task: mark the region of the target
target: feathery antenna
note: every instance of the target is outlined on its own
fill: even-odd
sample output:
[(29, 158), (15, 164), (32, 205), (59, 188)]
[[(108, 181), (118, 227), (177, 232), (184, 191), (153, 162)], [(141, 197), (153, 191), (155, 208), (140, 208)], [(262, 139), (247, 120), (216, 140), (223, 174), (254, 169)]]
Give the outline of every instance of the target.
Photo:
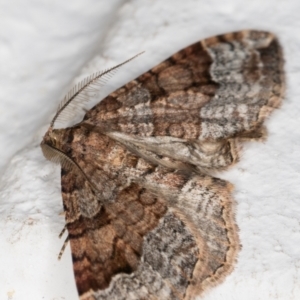
[(82, 106), (89, 99), (83, 95), (82, 96), (82, 92), (86, 91), (91, 92), (96, 92), (99, 88), (99, 86), (103, 85), (120, 67), (134, 59), (140, 55), (145, 52), (141, 52), (127, 60), (113, 67), (103, 71), (97, 72), (87, 77), (80, 82), (71, 89), (64, 98), (60, 104), (55, 115), (50, 124), (50, 129), (52, 129), (55, 123), (59, 118), (64, 110), (71, 105), (75, 109)]

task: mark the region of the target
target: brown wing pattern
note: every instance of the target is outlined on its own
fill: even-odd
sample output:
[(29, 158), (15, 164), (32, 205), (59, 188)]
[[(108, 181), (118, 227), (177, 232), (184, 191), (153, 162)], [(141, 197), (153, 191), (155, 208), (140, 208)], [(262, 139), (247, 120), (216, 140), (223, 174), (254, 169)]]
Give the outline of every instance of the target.
[[(66, 220), (71, 245), (77, 289), (82, 299), (179, 299), (192, 299), (203, 292), (206, 288), (214, 285), (220, 281), (232, 270), (239, 246), (230, 193), (230, 185), (223, 181), (206, 176), (180, 174), (158, 168), (141, 178), (131, 178), (133, 183), (121, 189), (112, 202), (101, 207), (100, 211), (91, 217), (80, 216), (72, 222)], [(73, 174), (65, 170), (62, 173), (62, 186), (70, 186), (70, 191), (63, 191), (63, 200), (66, 208), (70, 202), (77, 202), (78, 191), (73, 181)]]
[[(233, 269), (239, 248), (239, 241), (234, 215), (234, 204), (231, 197), (232, 185), (210, 175), (211, 171), (224, 169), (239, 159), (240, 141), (265, 137), (263, 122), (272, 110), (280, 105), (284, 91), (283, 59), (280, 45), (272, 33), (251, 30), (232, 33), (207, 39), (185, 48), (149, 71), (111, 94), (88, 112), (82, 122), (70, 128), (55, 130), (51, 127), (46, 134), (42, 144), (46, 158), (62, 163), (62, 195), (74, 266), (74, 272), (80, 299), (89, 300), (193, 299), (209, 288), (221, 282)], [(56, 155), (61, 154), (62, 159), (52, 159)]]
[(280, 104), (284, 92), (283, 61), (281, 48), (276, 38), (271, 33), (258, 31), (241, 31), (207, 39), (190, 46), (180, 51), (146, 73), (111, 94), (92, 109), (85, 116), (84, 121), (100, 127), (107, 131), (116, 131), (139, 136), (169, 136), (191, 140), (196, 139), (221, 139), (247, 135), (261, 125), (263, 114)]
[(90, 125), (99, 127), (103, 132), (118, 133), (118, 140), (136, 145), (157, 153), (196, 165), (202, 172), (217, 169), (223, 169), (238, 160), (238, 141), (242, 139), (260, 139), (265, 137), (265, 131), (262, 125), (265, 118), (272, 110), (280, 105), (285, 88), (283, 70), (283, 61), (281, 48), (276, 38), (271, 33), (258, 31), (241, 31), (207, 39), (185, 48), (151, 70), (111, 94), (87, 113), (83, 122)]
[[(230, 193), (232, 187), (224, 181), (207, 176), (168, 168), (153, 164), (129, 151), (126, 147), (107, 136), (96, 131), (88, 131), (84, 125), (56, 132), (61, 133), (62, 149), (82, 170), (76, 172), (76, 168), (62, 170), (62, 193), (74, 264), (74, 272), (79, 293), (83, 299), (152, 299), (191, 299), (210, 286), (223, 279), (232, 269), (239, 246)], [(91, 182), (95, 189), (91, 193), (90, 182), (86, 179), (91, 177)], [(94, 209), (89, 210), (89, 203)], [(92, 204), (98, 202), (98, 207)]]
[[(97, 214), (91, 217), (81, 216), (72, 222), (67, 223), (67, 227), (71, 244), (75, 278), (79, 294), (84, 295), (108, 288), (112, 280), (112, 277), (118, 274), (130, 274), (135, 271), (138, 267), (142, 253), (143, 241), (143, 237), (154, 228), (158, 225), (160, 218), (163, 217), (166, 211), (166, 206), (161, 200), (150, 195), (143, 189), (137, 185), (132, 184), (128, 187), (123, 189), (117, 196), (114, 202), (108, 205), (103, 205)], [(72, 180), (73, 176), (64, 171), (62, 173), (62, 184), (74, 186)], [(70, 201), (70, 197), (78, 189), (74, 189), (73, 193), (63, 193), (63, 199), (67, 206)], [(76, 202), (77, 198), (72, 198)]]

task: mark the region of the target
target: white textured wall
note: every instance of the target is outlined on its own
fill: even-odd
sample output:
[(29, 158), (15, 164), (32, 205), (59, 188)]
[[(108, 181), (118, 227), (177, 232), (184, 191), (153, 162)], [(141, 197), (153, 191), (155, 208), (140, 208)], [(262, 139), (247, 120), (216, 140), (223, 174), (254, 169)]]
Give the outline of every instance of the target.
[(247, 28), (268, 30), (277, 34), (284, 49), (287, 75), (287, 95), (281, 109), (272, 114), (267, 123), (270, 138), (264, 143), (252, 143), (245, 145), (241, 163), (220, 175), (235, 184), (235, 198), (237, 202), (237, 220), (243, 247), (234, 271), (222, 284), (208, 292), (203, 299), (207, 300), (300, 299), (300, 109), (298, 99), (300, 95), (300, 0), (253, 0), (249, 1), (227, 0), (164, 0), (125, 1), (117, 0), (77, 0), (69, 1), (47, 0), (0, 0), (0, 215), (0, 300), (52, 300), (56, 299), (75, 300), (77, 295), (73, 277), (69, 246), (66, 250), (61, 261), (56, 260), (63, 242), (57, 237), (64, 224), (63, 217), (58, 214), (62, 211), (59, 168), (51, 165), (42, 156), (39, 146), (41, 139), (58, 104), (77, 76), (106, 68), (122, 61), (141, 51), (147, 52), (125, 67), (109, 83), (107, 92), (132, 79), (183, 47), (208, 36)]

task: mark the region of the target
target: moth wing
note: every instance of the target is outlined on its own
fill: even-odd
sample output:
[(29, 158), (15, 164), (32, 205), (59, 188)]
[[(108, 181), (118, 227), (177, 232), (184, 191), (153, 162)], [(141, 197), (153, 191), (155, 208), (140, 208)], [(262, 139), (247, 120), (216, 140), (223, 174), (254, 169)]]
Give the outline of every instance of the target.
[[(239, 246), (236, 226), (233, 220), (232, 205), (230, 197), (230, 185), (221, 180), (214, 179), (208, 176), (182, 175), (171, 172), (164, 174), (165, 181), (155, 183), (155, 178), (163, 175), (154, 173), (120, 190), (112, 201), (101, 206), (88, 217), (69, 209), (80, 204), (84, 195), (91, 190), (81, 191), (86, 188), (83, 177), (79, 178), (74, 172), (62, 169), (62, 180), (63, 200), (67, 217), (67, 226), (71, 247), (76, 284), (81, 299), (119, 299), (192, 299), (206, 288), (219, 282), (232, 268)], [(175, 187), (174, 182), (178, 183)]]
[(180, 51), (149, 71), (114, 92), (103, 100), (86, 114), (83, 123), (87, 126), (97, 127), (101, 132), (107, 132), (112, 135), (118, 135), (117, 139), (126, 143), (131, 139), (130, 143), (138, 147), (143, 144), (144, 149), (180, 160), (185, 160), (201, 169), (223, 169), (238, 159), (239, 148), (238, 141), (242, 139), (261, 139), (266, 135), (262, 123), (272, 110), (280, 105), (284, 92), (285, 85), (284, 80), (282, 50), (275, 36), (267, 32), (246, 30), (238, 32), (213, 37), (194, 44)]

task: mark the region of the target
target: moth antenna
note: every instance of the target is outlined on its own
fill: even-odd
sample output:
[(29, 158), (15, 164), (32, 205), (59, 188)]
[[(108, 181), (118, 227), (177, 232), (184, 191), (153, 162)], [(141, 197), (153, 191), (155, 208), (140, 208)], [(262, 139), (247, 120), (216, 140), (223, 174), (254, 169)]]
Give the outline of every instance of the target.
[[(50, 124), (50, 130), (53, 129), (54, 125), (57, 120), (69, 105), (72, 104), (72, 108), (79, 109), (78, 105), (82, 104), (88, 101), (88, 97), (82, 95), (83, 91), (96, 93), (98, 91), (99, 87), (103, 85), (107, 80), (111, 78), (120, 67), (131, 61), (145, 52), (143, 51), (134, 56), (127, 60), (113, 67), (106, 70), (97, 72), (90, 75), (74, 86), (65, 96), (63, 100), (60, 104), (55, 115), (52, 120)], [(70, 113), (71, 116), (75, 113)]]
[(96, 186), (92, 183), (79, 165), (69, 157), (63, 152), (60, 150), (54, 147), (44, 143), (40, 145), (42, 146), (41, 147), (44, 155), (47, 159), (68, 169), (72, 168), (77, 170), (84, 176), (87, 181), (95, 191), (99, 192), (99, 191)]

